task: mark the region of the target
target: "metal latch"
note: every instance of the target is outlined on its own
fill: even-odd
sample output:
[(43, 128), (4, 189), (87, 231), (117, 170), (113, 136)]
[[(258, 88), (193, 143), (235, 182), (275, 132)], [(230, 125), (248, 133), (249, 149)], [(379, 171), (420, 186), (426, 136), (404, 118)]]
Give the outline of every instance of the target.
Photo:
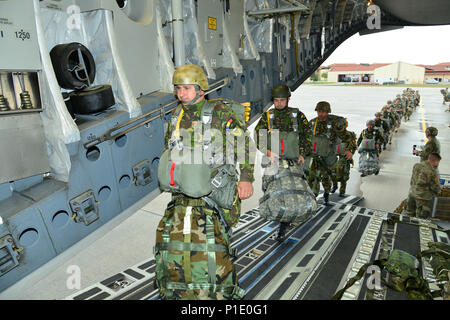
[(73, 199), (69, 201), (73, 214), (72, 219), (79, 223), (80, 222), (84, 222), (86, 226), (90, 224), (99, 218), (99, 209), (98, 207), (99, 203), (95, 199), (93, 190), (89, 190), (84, 193)]
[(132, 170), (134, 175), (134, 178), (133, 183), (138, 186), (144, 186), (152, 182), (151, 173), (150, 161), (146, 159), (133, 166)]
[(19, 265), (20, 252), (24, 249), (22, 248), (17, 248), (11, 235), (12, 234), (8, 234), (0, 239), (0, 276), (5, 274), (14, 268)]

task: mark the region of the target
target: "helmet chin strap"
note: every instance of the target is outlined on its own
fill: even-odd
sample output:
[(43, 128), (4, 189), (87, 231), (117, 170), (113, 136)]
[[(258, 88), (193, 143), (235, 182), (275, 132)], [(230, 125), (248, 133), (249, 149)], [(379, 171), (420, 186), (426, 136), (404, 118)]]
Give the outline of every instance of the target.
[(201, 96), (202, 98), (202, 95), (200, 95), (199, 90), (199, 86), (197, 85), (195, 85), (196, 96), (190, 101), (181, 103), (184, 105), (194, 105)]

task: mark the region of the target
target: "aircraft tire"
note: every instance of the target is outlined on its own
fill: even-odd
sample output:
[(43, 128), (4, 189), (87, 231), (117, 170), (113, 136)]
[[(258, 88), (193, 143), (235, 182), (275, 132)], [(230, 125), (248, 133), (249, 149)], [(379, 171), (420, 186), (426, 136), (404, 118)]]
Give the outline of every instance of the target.
[(88, 86), (88, 80), (84, 71), (80, 71), (77, 73), (74, 69), (80, 62), (78, 56), (78, 49), (80, 49), (84, 61), (86, 65), (87, 72), (89, 76), (90, 83), (93, 83), (95, 78), (96, 68), (94, 59), (90, 51), (81, 43), (73, 42), (71, 43), (59, 44), (52, 48), (50, 55), (54, 71), (59, 85), (63, 88), (73, 90), (81, 89)]
[(114, 94), (113, 93), (112, 88), (109, 84), (103, 85), (95, 86), (71, 92), (70, 97), (71, 102), (74, 114), (90, 114), (100, 112), (105, 110), (115, 104)]

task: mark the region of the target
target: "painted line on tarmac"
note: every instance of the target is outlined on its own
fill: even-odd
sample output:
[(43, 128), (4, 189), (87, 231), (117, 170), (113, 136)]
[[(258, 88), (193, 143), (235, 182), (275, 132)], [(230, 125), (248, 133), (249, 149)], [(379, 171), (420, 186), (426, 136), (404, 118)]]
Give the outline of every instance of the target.
[(425, 133), (426, 129), (426, 125), (424, 117), (423, 103), (421, 98), (420, 100), (420, 106), (422, 122), (422, 130), (425, 136), (424, 142), (426, 143), (428, 140)]

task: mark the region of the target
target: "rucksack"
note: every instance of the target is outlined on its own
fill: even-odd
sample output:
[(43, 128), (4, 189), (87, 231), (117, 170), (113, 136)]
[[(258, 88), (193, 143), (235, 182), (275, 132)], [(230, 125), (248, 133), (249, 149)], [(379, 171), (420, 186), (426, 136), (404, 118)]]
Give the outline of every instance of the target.
[[(299, 224), (304, 222), (311, 218), (317, 209), (317, 202), (314, 194), (307, 183), (301, 166), (297, 165), (295, 160), (295, 162), (285, 166), (281, 165), (275, 175), (264, 175), (262, 183), (263, 187), (264, 195), (259, 201), (259, 206), (260, 214), (264, 219), (282, 222)], [(286, 162), (284, 159), (281, 163)]]

